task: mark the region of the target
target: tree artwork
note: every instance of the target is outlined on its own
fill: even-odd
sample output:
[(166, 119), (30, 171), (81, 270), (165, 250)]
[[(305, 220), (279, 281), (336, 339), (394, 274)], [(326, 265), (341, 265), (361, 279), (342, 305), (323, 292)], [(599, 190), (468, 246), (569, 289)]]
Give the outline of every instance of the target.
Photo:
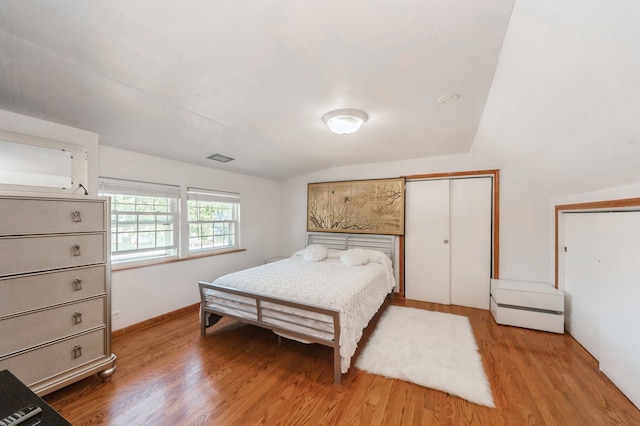
[(404, 178), (374, 180), (318, 183), (312, 183), (308, 185), (308, 212), (307, 231), (316, 231), (362, 233), (404, 235)]

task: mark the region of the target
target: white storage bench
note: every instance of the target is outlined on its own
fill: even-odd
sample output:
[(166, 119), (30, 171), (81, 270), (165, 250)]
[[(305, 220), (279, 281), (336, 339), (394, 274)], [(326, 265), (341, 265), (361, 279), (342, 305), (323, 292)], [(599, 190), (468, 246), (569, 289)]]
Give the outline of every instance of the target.
[(564, 294), (552, 285), (547, 283), (491, 279), (491, 312), (496, 322), (502, 324), (558, 333), (564, 333)]

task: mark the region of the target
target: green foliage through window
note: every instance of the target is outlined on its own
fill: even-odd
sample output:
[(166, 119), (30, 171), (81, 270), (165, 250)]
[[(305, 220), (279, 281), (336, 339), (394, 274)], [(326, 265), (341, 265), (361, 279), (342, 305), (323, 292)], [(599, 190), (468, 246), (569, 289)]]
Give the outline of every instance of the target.
[(216, 201), (198, 200), (188, 200), (188, 207), (189, 235), (189, 250), (198, 250), (222, 248), (233, 248), (236, 244), (237, 208), (237, 204)]

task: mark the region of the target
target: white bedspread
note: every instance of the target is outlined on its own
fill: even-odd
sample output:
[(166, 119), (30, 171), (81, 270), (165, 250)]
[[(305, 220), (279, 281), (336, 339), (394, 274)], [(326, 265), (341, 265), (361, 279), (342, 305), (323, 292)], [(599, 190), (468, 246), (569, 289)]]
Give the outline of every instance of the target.
[[(367, 264), (359, 266), (350, 266), (343, 264), (338, 258), (329, 258), (319, 262), (306, 261), (300, 256), (295, 255), (288, 259), (229, 274), (217, 279), (214, 283), (267, 296), (334, 309), (340, 309), (340, 343), (341, 367), (343, 374), (347, 371), (363, 330), (382, 304), (386, 296), (396, 285), (390, 261), (386, 256), (378, 256)], [(219, 300), (220, 293), (207, 289), (208, 300), (216, 299), (218, 304), (225, 305)], [(306, 315), (313, 320), (323, 320), (322, 315)], [(286, 311), (292, 308), (273, 307), (269, 306), (275, 310)]]

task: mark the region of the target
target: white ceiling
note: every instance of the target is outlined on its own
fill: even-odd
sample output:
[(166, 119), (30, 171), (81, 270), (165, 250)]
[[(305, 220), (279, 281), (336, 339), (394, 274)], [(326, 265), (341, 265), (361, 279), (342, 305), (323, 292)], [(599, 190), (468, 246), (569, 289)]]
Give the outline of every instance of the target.
[(555, 197), (640, 183), (640, 2), (636, 0), (516, 0), (494, 80), (479, 129), (471, 149), (472, 153), (513, 171), (551, 197)]
[[(257, 176), (282, 179), (337, 166), (469, 152), (485, 104), (514, 0), (465, 0), (245, 0), (241, 1), (169, 0), (34, 0), (0, 0), (0, 51), (0, 108), (97, 132), (102, 144)], [(336, 108), (364, 109), (370, 118), (360, 133), (348, 136), (332, 135), (320, 120), (325, 113)], [(236, 159), (223, 166), (205, 158), (217, 152)], [(441, 94), (460, 93), (460, 101), (443, 105), (436, 102)]]
[[(271, 179), (285, 179), (337, 166), (469, 153), (514, 171), (551, 197), (640, 182), (640, 2), (633, 0), (357, 0), (238, 0), (234, 1), (176, 0), (0, 0), (0, 108), (100, 133), (100, 144)], [(335, 108), (359, 108), (371, 117), (360, 132), (347, 136), (332, 135), (320, 120), (323, 114)], [(216, 152), (236, 159), (223, 165), (205, 158)], [(443, 104), (436, 102), (441, 95), (459, 93), (459, 101)]]

